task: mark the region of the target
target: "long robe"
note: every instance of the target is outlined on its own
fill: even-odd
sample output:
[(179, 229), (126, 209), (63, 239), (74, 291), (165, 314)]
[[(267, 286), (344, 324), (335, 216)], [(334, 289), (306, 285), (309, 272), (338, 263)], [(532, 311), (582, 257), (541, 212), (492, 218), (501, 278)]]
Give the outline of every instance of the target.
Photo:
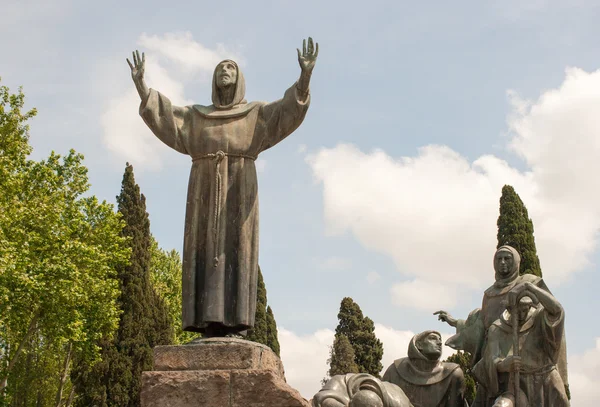
[(464, 395), (466, 388), (464, 374), (458, 364), (436, 360), (431, 361), (417, 348), (416, 344), (419, 338), (427, 335), (433, 331), (427, 331), (413, 337), (408, 347), (408, 357), (398, 359), (385, 371), (382, 380), (393, 383), (401, 388), (415, 407), (465, 407)]
[(263, 151), (275, 145), (294, 131), (304, 119), (310, 100), (308, 96), (304, 99), (299, 93), (295, 84), (286, 91), (283, 98), (272, 103), (256, 102), (248, 103), (244, 101), (245, 83), (239, 67), (234, 102), (226, 106), (220, 103), (216, 86), (216, 68), (213, 77), (213, 106), (196, 105), (181, 107), (173, 106), (167, 97), (152, 89), (147, 99), (141, 102), (140, 114), (153, 133), (168, 146), (192, 158), (192, 166), (189, 179), (185, 221), (182, 282), (183, 292), (183, 330), (204, 332), (210, 323), (217, 323), (233, 331), (242, 331), (253, 326), (256, 307), (259, 232), (258, 189), (255, 159)]
[[(565, 392), (565, 387), (556, 365), (560, 358), (560, 352), (564, 328), (564, 311), (556, 316), (549, 315), (545, 309), (541, 307), (533, 310), (519, 329), (519, 354), (521, 358), (520, 381), (520, 389), (528, 401), (528, 406), (534, 407), (566, 407), (570, 405)], [(473, 368), (473, 372), (480, 382), (487, 383), (487, 405), (492, 405), (495, 398), (506, 392), (515, 393), (509, 380), (510, 373), (498, 372), (496, 363), (513, 354), (513, 330), (509, 314), (506, 310), (502, 316), (491, 325), (488, 331), (487, 344), (481, 359)]]

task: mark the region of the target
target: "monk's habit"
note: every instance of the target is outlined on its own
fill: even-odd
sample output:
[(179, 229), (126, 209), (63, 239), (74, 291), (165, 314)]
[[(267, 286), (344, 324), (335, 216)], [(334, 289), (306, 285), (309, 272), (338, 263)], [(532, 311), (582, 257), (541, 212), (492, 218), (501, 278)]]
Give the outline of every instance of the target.
[(393, 383), (401, 388), (415, 407), (464, 407), (464, 395), (466, 386), (464, 375), (458, 364), (436, 360), (429, 360), (417, 347), (418, 341), (435, 331), (426, 331), (413, 337), (409, 344), (407, 357), (398, 359), (385, 371), (382, 380)]
[(257, 174), (255, 160), (261, 152), (275, 145), (295, 130), (304, 119), (311, 98), (301, 96), (295, 85), (289, 88), (281, 99), (272, 103), (256, 102), (247, 103), (244, 99), (245, 89), (244, 77), (238, 66), (235, 94), (232, 103), (222, 104), (216, 84), (216, 68), (213, 77), (212, 106), (193, 105), (182, 107), (174, 106), (167, 97), (152, 89), (140, 107), (140, 114), (147, 125), (160, 140), (176, 151), (191, 156), (192, 164), (188, 186), (183, 255), (183, 298), (182, 302), (183, 330), (204, 332), (210, 323), (217, 323), (238, 332), (253, 327), (256, 304), (256, 293), (258, 266), (259, 219)]

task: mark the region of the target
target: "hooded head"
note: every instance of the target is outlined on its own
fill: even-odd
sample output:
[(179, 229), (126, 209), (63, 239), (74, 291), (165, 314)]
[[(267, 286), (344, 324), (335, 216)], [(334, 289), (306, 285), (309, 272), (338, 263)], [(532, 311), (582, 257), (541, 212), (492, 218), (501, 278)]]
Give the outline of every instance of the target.
[(494, 266), (496, 283), (502, 285), (509, 283), (518, 278), (521, 258), (516, 249), (508, 245), (504, 245), (497, 249), (494, 255)]
[[(244, 100), (245, 94), (245, 82), (244, 77), (236, 62), (232, 60), (222, 60), (216, 67), (213, 74), (212, 87), (212, 102), (216, 109), (227, 109), (247, 102)], [(222, 101), (221, 98), (223, 86), (234, 86), (233, 99), (229, 101)], [(231, 80), (231, 84), (225, 83)]]
[(425, 360), (433, 362), (437, 362), (441, 356), (442, 352), (442, 341), (440, 332), (428, 330), (414, 336), (409, 344), (408, 352), (408, 356), (410, 359)]

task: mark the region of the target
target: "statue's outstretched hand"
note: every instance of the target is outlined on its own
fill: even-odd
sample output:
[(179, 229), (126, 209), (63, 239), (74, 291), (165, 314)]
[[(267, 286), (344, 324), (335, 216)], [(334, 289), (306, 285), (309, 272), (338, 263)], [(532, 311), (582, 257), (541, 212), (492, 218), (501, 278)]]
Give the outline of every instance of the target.
[(132, 53), (133, 57), (133, 65), (128, 58), (127, 61), (131, 69), (132, 79), (136, 84), (140, 82), (144, 77), (145, 65), (145, 56), (143, 52), (141, 58), (138, 50)]
[(433, 313), (435, 314), (433, 315), (438, 315), (438, 320), (448, 323), (451, 327), (456, 327), (457, 323), (457, 320), (451, 316), (448, 312), (441, 310)]
[(315, 65), (319, 50), (318, 43), (313, 43), (313, 40), (310, 36), (308, 39), (308, 48), (306, 40), (303, 40), (303, 48), (301, 52), (300, 49), (297, 49), (298, 55), (298, 60), (301, 68), (303, 72), (311, 73)]

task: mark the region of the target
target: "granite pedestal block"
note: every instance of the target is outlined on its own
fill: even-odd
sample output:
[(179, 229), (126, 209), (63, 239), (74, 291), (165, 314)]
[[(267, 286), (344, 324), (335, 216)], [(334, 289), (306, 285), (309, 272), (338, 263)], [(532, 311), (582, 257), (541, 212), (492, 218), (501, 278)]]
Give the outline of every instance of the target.
[(210, 338), (179, 346), (159, 346), (154, 349), (154, 371), (144, 372), (142, 378), (141, 407), (294, 407), (309, 407), (308, 403), (299, 393), (285, 382), (284, 371), (281, 361), (268, 347), (252, 342), (231, 338)]

